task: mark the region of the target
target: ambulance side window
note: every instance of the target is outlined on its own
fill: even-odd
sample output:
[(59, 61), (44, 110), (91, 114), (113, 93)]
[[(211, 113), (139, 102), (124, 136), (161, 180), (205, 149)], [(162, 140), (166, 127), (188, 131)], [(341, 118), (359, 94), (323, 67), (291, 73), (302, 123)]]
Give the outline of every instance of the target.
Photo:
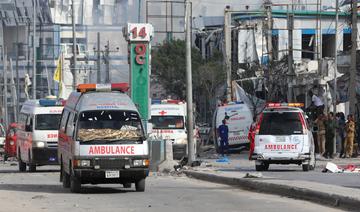
[(66, 128), (66, 133), (67, 135), (72, 137), (74, 133), (74, 113), (70, 113), (67, 123)]
[(62, 117), (60, 125), (60, 130), (61, 130), (65, 131), (66, 127), (66, 123), (69, 115), (69, 111), (64, 109), (62, 116)]

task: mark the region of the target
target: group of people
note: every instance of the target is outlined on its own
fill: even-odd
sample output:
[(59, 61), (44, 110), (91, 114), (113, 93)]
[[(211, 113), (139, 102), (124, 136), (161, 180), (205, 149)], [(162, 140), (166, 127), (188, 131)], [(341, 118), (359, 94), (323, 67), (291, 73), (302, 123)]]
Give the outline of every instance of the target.
[(353, 115), (348, 115), (346, 121), (344, 113), (337, 113), (335, 117), (333, 113), (331, 112), (326, 115), (323, 113), (320, 114), (315, 121), (317, 128), (317, 141), (318, 151), (323, 157), (328, 158), (333, 158), (334, 149), (335, 133), (336, 131), (336, 140), (340, 145), (341, 149), (340, 153), (340, 157), (347, 158), (352, 157), (353, 152), (353, 148), (355, 137), (355, 124)]

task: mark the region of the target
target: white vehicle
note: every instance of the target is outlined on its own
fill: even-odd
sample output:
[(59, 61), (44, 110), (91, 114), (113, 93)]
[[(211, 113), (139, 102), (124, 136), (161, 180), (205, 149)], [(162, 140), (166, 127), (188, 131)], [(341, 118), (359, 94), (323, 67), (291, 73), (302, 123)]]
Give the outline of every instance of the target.
[(58, 163), (57, 155), (58, 139), (58, 128), (63, 108), (63, 103), (54, 99), (42, 99), (38, 100), (29, 100), (25, 102), (21, 109), (19, 116), (19, 122), (17, 126), (18, 129), (17, 134), (17, 158), (20, 172), (26, 171), (26, 164), (31, 172), (36, 171), (36, 166), (41, 165), (57, 165)]
[(302, 165), (303, 171), (314, 170), (316, 161), (314, 142), (311, 130), (307, 124), (306, 117), (303, 111), (298, 107), (302, 105), (301, 103), (269, 103), (260, 116), (256, 129), (255, 140), (255, 148), (251, 159), (255, 160), (256, 170), (261, 171), (268, 170), (270, 164), (295, 164)]
[(162, 100), (160, 101), (153, 101), (151, 107), (151, 122), (153, 125), (153, 130), (150, 136), (153, 138), (171, 140), (173, 144), (173, 153), (174, 159), (180, 159), (187, 154), (187, 140), (186, 119), (187, 109), (186, 103), (179, 100)]
[(116, 84), (84, 84), (78, 85), (77, 92), (72, 92), (67, 101), (62, 116), (59, 131), (59, 142), (58, 155), (61, 166), (60, 179), (64, 188), (70, 188), (71, 192), (81, 192), (81, 184), (119, 183), (126, 187), (131, 187), (131, 183), (135, 183), (136, 191), (144, 191), (145, 187), (145, 179), (148, 175), (149, 157), (149, 149), (141, 118), (135, 105), (129, 97), (124, 93), (128, 88), (128, 83), (118, 83)]
[(217, 107), (217, 108), (214, 114), (213, 126), (214, 140), (214, 144), (218, 153), (220, 150), (220, 139), (217, 131), (218, 127), (222, 124), (222, 120), (226, 119), (229, 130), (228, 140), (230, 149), (236, 149), (245, 146), (249, 144), (248, 135), (249, 130), (253, 120), (253, 116), (251, 111), (246, 104), (239, 102), (233, 102), (235, 103), (230, 103), (226, 105)]

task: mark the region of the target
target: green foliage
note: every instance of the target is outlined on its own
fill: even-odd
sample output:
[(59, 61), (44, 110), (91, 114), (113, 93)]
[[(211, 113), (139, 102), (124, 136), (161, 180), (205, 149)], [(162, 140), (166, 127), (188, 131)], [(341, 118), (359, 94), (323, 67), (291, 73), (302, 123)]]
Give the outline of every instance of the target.
[[(181, 40), (172, 40), (174, 41), (165, 42), (152, 51), (152, 72), (163, 86), (169, 95), (175, 95), (184, 100), (186, 96), (186, 55), (185, 42)], [(224, 79), (225, 73), (222, 60), (222, 56), (220, 52), (215, 52), (213, 57), (206, 61), (202, 59), (200, 52), (196, 48), (192, 48), (192, 74), (194, 95), (195, 99), (199, 96), (204, 95), (210, 97), (214, 96), (214, 93), (217, 86), (225, 82)]]

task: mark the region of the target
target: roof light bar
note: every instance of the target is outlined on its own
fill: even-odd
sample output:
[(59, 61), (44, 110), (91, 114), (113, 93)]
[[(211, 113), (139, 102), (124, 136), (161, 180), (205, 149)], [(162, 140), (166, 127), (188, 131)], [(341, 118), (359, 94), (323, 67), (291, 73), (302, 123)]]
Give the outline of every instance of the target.
[(267, 103), (267, 107), (304, 107), (304, 104), (302, 103)]
[(64, 106), (64, 102), (62, 101), (61, 101), (54, 99), (40, 99), (39, 101), (39, 105), (42, 106), (46, 107), (49, 106)]
[(77, 87), (77, 91), (82, 93), (91, 91), (104, 92), (116, 91), (125, 92), (129, 89), (129, 87), (128, 83), (114, 83), (110, 84), (79, 84)]

